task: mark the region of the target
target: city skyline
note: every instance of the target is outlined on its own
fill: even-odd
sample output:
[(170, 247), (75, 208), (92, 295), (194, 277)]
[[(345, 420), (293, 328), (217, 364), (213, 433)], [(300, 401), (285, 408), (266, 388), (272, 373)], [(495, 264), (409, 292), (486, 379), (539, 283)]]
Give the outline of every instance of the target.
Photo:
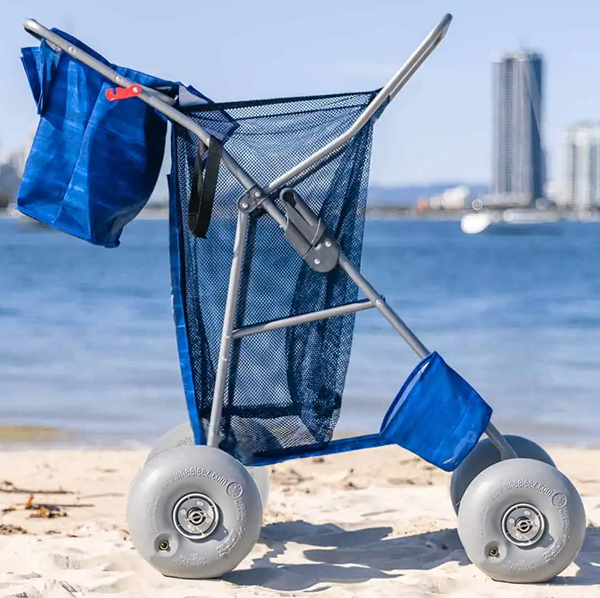
[[(375, 0), (367, 6), (357, 0), (306, 1), (302, 16), (286, 4), (260, 0), (248, 4), (231, 0), (201, 6), (191, 0), (181, 0), (175, 13), (139, 0), (126, 3), (108, 0), (100, 4), (58, 0), (50, 4), (41, 0), (24, 0), (19, 3), (6, 3), (0, 28), (0, 73), (4, 84), (0, 90), (0, 150), (9, 151), (23, 145), (36, 121), (36, 110), (19, 59), (20, 48), (38, 43), (21, 29), (24, 17), (69, 31), (114, 62), (193, 85), (215, 100), (226, 100), (340, 92), (376, 88), (384, 84), (445, 12), (452, 12), (455, 18), (447, 37), (405, 89), (393, 107), (383, 115), (376, 128), (372, 168), (373, 184), (391, 186), (452, 180), (481, 183), (491, 181), (491, 59), (499, 52), (524, 45), (534, 47), (543, 53), (548, 67), (545, 89), (545, 140), (549, 155), (549, 179), (556, 180), (562, 168), (563, 133), (570, 123), (599, 115), (600, 80), (588, 74), (595, 72), (597, 51), (596, 24), (600, 19), (600, 5), (574, 0), (568, 10), (553, 3), (536, 0), (526, 3), (508, 0), (499, 5), (462, 0), (403, 3)], [(292, 44), (260, 44), (250, 23), (257, 23), (265, 31), (285, 31)], [(202, 28), (202, 43), (220, 49), (209, 56), (197, 55), (198, 23), (221, 23), (226, 15), (228, 24), (226, 40), (220, 27)], [(132, 18), (143, 37), (131, 36)]]
[[(49, 25), (66, 29), (117, 62), (196, 85), (216, 100), (374, 88), (392, 74), (412, 50), (412, 45), (448, 9), (456, 16), (448, 36), (405, 90), (393, 109), (384, 114), (376, 130), (371, 177), (372, 185), (388, 188), (431, 185), (444, 181), (493, 186), (492, 126), (493, 108), (490, 100), (493, 81), (490, 64), (495, 55), (511, 48), (534, 46), (543, 54), (546, 66), (544, 77), (544, 169), (548, 180), (562, 201), (566, 195), (564, 133), (573, 122), (596, 119), (600, 82), (586, 75), (594, 65), (594, 38), (590, 34), (594, 20), (600, 19), (600, 8), (585, 3), (585, 12), (576, 10), (580, 0), (575, 0), (569, 12), (536, 0), (524, 6), (514, 0), (504, 1), (502, 8), (458, 0), (450, 6), (440, 0), (400, 8), (375, 0), (372, 7), (374, 14), (403, 18), (391, 25), (387, 19), (379, 19), (365, 27), (360, 52), (339, 35), (319, 37), (317, 32), (328, 27), (339, 17), (347, 28), (359, 21), (360, 2), (335, 0), (326, 5), (308, 0), (311, 10), (319, 8), (320, 24), (312, 32), (310, 44), (283, 45), (277, 56), (252, 43), (252, 52), (238, 54), (247, 33), (241, 18), (251, 18), (242, 2), (224, 0), (224, 4), (235, 7), (238, 18), (231, 23), (234, 35), (215, 61), (196, 61), (184, 28), (176, 46), (140, 43), (118, 32), (125, 24), (115, 24), (105, 11), (70, 0), (57, 0), (51, 9), (41, 0), (25, 0), (22, 4), (6, 6), (5, 20), (0, 25), (4, 52), (0, 54), (0, 68), (5, 84), (0, 93), (0, 156), (20, 152), (27, 143), (36, 120), (35, 109), (18, 56), (20, 47), (37, 43), (22, 31), (22, 18), (33, 16)], [(173, 15), (168, 15), (149, 10), (139, 14), (139, 26), (144, 28), (149, 39), (158, 34), (163, 20), (185, 26)], [(292, 31), (297, 26), (282, 14), (268, 10), (268, 0), (257, 2), (253, 16), (262, 15), (268, 27), (284, 20)], [(221, 14), (224, 7), (211, 6), (203, 9), (204, 16)], [(181, 0), (190, 14), (197, 10), (191, 0)], [(108, 40), (104, 33), (108, 26), (116, 32), (113, 40)], [(495, 27), (481, 27), (483, 17)], [(283, 61), (288, 61), (291, 68), (283, 68)], [(132, 10), (141, 0), (132, 0)], [(328, 52), (335, 46), (340, 52)], [(212, 39), (216, 33), (205, 33)]]
[(600, 122), (586, 122), (584, 123), (576, 123), (567, 130), (565, 136), (565, 147), (564, 158), (566, 163), (565, 202), (576, 209), (586, 209), (600, 205)]

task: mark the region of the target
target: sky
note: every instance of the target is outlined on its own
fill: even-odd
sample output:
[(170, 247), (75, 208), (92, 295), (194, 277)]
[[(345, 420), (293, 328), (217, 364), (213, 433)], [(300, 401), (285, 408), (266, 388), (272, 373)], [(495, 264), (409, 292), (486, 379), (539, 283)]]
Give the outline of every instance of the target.
[(22, 21), (28, 17), (72, 33), (113, 62), (194, 86), (213, 99), (221, 101), (366, 90), (380, 87), (388, 80), (447, 11), (455, 17), (448, 35), (385, 112), (376, 127), (370, 182), (388, 186), (450, 181), (491, 182), (492, 60), (501, 53), (526, 47), (541, 52), (545, 58), (544, 135), (550, 178), (560, 183), (564, 176), (563, 137), (566, 126), (581, 120), (600, 120), (600, 3), (596, 0), (510, 0), (493, 2), (480, 0), (301, 0), (293, 2), (285, 0), (178, 0), (174, 2), (151, 0), (0, 0), (0, 152), (11, 151), (24, 145), (37, 123), (35, 108), (20, 61), (20, 47), (38, 43), (22, 29)]

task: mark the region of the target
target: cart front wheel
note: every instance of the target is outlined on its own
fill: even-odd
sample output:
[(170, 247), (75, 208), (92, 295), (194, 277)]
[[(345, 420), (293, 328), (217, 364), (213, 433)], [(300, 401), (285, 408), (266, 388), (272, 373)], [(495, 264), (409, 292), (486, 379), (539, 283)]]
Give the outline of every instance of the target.
[[(185, 422), (167, 431), (153, 446), (146, 459), (147, 464), (158, 455), (173, 448), (185, 446), (194, 446), (193, 434), (189, 422)], [(257, 486), (262, 500), (263, 508), (266, 508), (270, 490), (270, 480), (271, 476), (270, 467), (265, 466), (261, 467), (247, 467), (248, 472), (254, 480)]]
[(128, 500), (127, 517), (131, 539), (135, 547), (144, 559), (165, 576), (192, 579), (217, 578), (233, 570), (250, 552), (258, 539), (262, 523), (262, 505), (258, 489), (246, 469), (236, 460), (221, 450), (196, 445), (181, 447), (162, 452), (144, 466), (133, 482)]
[(584, 507), (578, 492), (569, 480), (557, 469), (545, 463), (529, 459), (511, 459), (493, 465), (480, 474), (467, 489), (460, 504), (458, 519), (458, 532), (468, 557), (480, 569), (494, 580), (515, 583), (529, 583), (546, 582), (559, 574), (574, 561), (583, 544), (586, 526)]
[[(500, 451), (487, 438), (480, 441), (452, 475), (450, 488), (451, 498), (454, 510), (458, 513), (460, 502), (466, 490), (473, 480), (483, 471), (494, 464), (501, 461)], [(513, 435), (506, 435), (505, 438), (520, 458), (533, 459), (555, 467), (553, 460), (543, 448), (534, 442), (524, 437)]]

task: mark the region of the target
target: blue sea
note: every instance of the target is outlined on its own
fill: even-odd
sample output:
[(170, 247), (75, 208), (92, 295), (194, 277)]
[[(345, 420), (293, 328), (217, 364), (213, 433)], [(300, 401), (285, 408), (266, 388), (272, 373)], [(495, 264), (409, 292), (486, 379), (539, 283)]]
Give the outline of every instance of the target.
[[(457, 221), (369, 220), (366, 229), (363, 272), (431, 350), (438, 350), (495, 408), (495, 422), (503, 431), (520, 433), (550, 444), (600, 445), (600, 225), (591, 223), (564, 223), (561, 235), (464, 236)], [(0, 425), (50, 426), (72, 432), (78, 443), (113, 445), (150, 441), (186, 417), (171, 310), (167, 221), (136, 221), (126, 229), (120, 249), (105, 250), (63, 235), (8, 219), (0, 221)], [(387, 407), (418, 360), (376, 311), (357, 314), (356, 333), (339, 431), (376, 431)]]

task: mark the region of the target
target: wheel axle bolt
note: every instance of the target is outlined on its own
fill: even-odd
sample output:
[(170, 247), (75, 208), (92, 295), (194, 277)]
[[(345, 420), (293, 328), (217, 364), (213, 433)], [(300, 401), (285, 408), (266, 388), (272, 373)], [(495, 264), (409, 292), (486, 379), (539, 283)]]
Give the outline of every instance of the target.
[(497, 547), (491, 547), (488, 552), (488, 555), (493, 558), (497, 558), (499, 555), (499, 551)]
[(164, 552), (169, 551), (170, 547), (169, 542), (165, 540), (164, 540), (160, 542), (158, 547), (160, 551)]
[(204, 495), (193, 493), (182, 497), (177, 503), (173, 510), (173, 522), (177, 530), (184, 536), (193, 539), (205, 538), (211, 535), (219, 523), (219, 516), (216, 504), (211, 499)]
[(545, 529), (545, 523), (542, 513), (535, 507), (531, 505), (522, 503), (514, 505), (507, 510), (503, 516), (502, 525), (504, 535), (510, 542), (519, 546), (530, 546), (539, 541), (543, 534)]
[(206, 519), (206, 516), (202, 510), (198, 508), (191, 509), (187, 514), (187, 519), (192, 525), (197, 526), (201, 525)]

